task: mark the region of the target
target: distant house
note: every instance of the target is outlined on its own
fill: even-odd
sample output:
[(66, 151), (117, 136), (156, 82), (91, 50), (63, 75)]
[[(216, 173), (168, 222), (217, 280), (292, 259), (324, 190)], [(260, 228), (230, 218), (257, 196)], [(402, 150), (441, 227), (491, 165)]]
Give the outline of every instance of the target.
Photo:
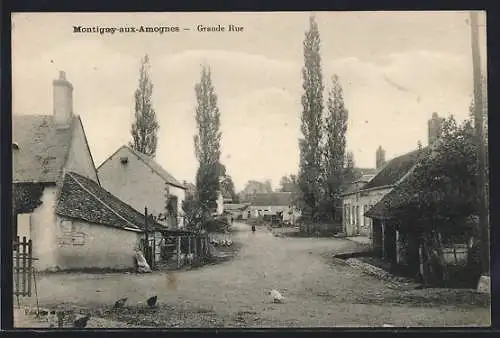
[(152, 158), (133, 149), (127, 146), (122, 146), (98, 167), (98, 171), (99, 179), (103, 187), (139, 211), (144, 213), (144, 208), (147, 207), (148, 213), (159, 218), (160, 222), (172, 228), (181, 228), (184, 226), (183, 221), (182, 202), (184, 201), (186, 193), (186, 187), (176, 179), (162, 167)]
[(233, 199), (231, 195), (228, 192), (224, 191), (222, 192), (223, 200), (224, 204), (233, 203)]
[(233, 218), (233, 219), (237, 220), (240, 219), (244, 219), (242, 220), (248, 219), (248, 212), (250, 205), (250, 203), (243, 203), (239, 204), (229, 203), (225, 203), (224, 206), (224, 211), (230, 213)]
[(190, 183), (186, 182), (188, 181), (183, 181), (183, 185), (186, 189), (186, 190), (185, 194), (187, 199), (188, 196), (194, 196), (196, 192), (196, 186), (194, 184)]
[(293, 198), (293, 194), (290, 192), (272, 192), (270, 193), (258, 193), (251, 196), (250, 202), (251, 204), (248, 210), (250, 217), (257, 217), (267, 215), (275, 215), (282, 212), (284, 222), (285, 221), (294, 223), (297, 217), (299, 217), (301, 213), (294, 205)]
[(72, 97), (73, 87), (66, 79), (65, 73), (61, 71), (59, 79), (53, 81), (54, 101), (54, 115), (13, 115), (13, 236), (27, 237), (33, 241), (33, 256), (37, 258), (34, 264), (37, 270), (60, 270), (90, 268), (106, 268), (125, 269), (134, 267), (134, 251), (139, 245), (143, 233), (145, 217), (115, 196), (101, 187), (80, 117), (73, 115)]

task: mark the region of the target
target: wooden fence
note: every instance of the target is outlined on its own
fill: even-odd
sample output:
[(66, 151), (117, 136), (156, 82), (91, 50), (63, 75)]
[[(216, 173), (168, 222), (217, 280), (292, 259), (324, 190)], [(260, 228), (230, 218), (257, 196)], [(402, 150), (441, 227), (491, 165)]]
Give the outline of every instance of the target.
[(16, 297), (23, 296), (31, 297), (33, 270), (33, 260), (35, 260), (32, 255), (32, 241), (23, 236), (21, 241), (19, 237), (16, 237), (16, 239), (13, 243), (13, 262), (14, 294)]

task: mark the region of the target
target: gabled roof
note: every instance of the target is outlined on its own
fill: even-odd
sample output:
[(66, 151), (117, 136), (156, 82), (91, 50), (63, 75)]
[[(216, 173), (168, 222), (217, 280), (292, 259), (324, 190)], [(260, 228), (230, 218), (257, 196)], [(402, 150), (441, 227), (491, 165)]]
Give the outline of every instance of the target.
[(98, 168), (98, 170), (117, 153), (122, 149), (127, 149), (130, 153), (134, 155), (148, 166), (152, 170), (158, 175), (167, 183), (173, 186), (185, 189), (187, 188), (169, 173), (151, 157), (133, 149), (125, 145), (121, 147), (114, 153), (103, 162)]
[(356, 181), (349, 185), (345, 191), (341, 193), (341, 196), (345, 196), (350, 195), (359, 191), (364, 188), (364, 186), (367, 184), (362, 182)]
[(363, 188), (364, 190), (395, 185), (414, 167), (421, 155), (424, 156), (430, 152), (429, 146), (422, 149), (413, 151), (390, 160)]
[(243, 210), (250, 206), (250, 203), (239, 203), (241, 204), (226, 203), (228, 204), (224, 204), (224, 209), (227, 210)]
[[(406, 176), (402, 179), (396, 187), (383, 197), (380, 201), (367, 211), (364, 215), (371, 218), (378, 219), (389, 219), (395, 216), (394, 211), (397, 208), (410, 203), (417, 202), (418, 192), (411, 182), (411, 176), (414, 170), (410, 170)], [(438, 141), (429, 146), (424, 148), (413, 168), (418, 164), (421, 159), (426, 158), (432, 161), (435, 159), (436, 154), (435, 150), (440, 142)]]
[[(73, 127), (62, 129), (57, 129), (53, 117), (46, 115), (12, 115), (12, 141), (18, 145), (18, 149), (13, 149), (13, 183), (30, 182), (51, 183), (55, 182), (61, 177), (63, 168), (70, 148)], [(74, 124), (76, 117), (73, 117)]]
[(361, 175), (359, 176), (372, 175), (376, 175), (377, 171), (377, 169), (375, 168), (354, 168), (354, 170), (358, 172)]
[(258, 193), (251, 196), (250, 199), (251, 204), (257, 206), (290, 206), (293, 202), (293, 197), (291, 192), (274, 192), (270, 193)]
[[(142, 231), (145, 226), (145, 216), (104, 189), (95, 182), (87, 178), (72, 172), (67, 172), (64, 178), (63, 184), (55, 212), (59, 215), (82, 220), (98, 224), (105, 225), (128, 230)], [(148, 220), (148, 228), (161, 227), (158, 223)]]
[(391, 191), (383, 197), (380, 201), (367, 211), (364, 215), (371, 218), (378, 219), (390, 219), (392, 216), (391, 209), (398, 207), (405, 203), (410, 201), (413, 196), (411, 189), (405, 184), (403, 184), (407, 181), (403, 181), (400, 185), (397, 186)]

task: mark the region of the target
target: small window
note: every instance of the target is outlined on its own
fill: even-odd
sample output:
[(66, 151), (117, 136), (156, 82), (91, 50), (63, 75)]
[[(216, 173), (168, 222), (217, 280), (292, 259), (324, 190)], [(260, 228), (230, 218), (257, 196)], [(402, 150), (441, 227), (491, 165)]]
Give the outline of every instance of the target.
[(122, 157), (121, 156), (120, 161), (122, 164), (127, 164), (128, 162), (128, 157)]
[(72, 221), (64, 220), (65, 221), (61, 221), (61, 231), (65, 233), (71, 233), (73, 230), (73, 225)]

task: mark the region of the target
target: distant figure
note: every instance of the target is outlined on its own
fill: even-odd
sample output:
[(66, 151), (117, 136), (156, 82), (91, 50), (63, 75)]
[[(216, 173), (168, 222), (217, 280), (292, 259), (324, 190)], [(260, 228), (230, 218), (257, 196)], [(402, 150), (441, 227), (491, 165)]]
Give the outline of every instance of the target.
[(255, 225), (252, 225), (252, 232), (255, 233), (256, 229)]

